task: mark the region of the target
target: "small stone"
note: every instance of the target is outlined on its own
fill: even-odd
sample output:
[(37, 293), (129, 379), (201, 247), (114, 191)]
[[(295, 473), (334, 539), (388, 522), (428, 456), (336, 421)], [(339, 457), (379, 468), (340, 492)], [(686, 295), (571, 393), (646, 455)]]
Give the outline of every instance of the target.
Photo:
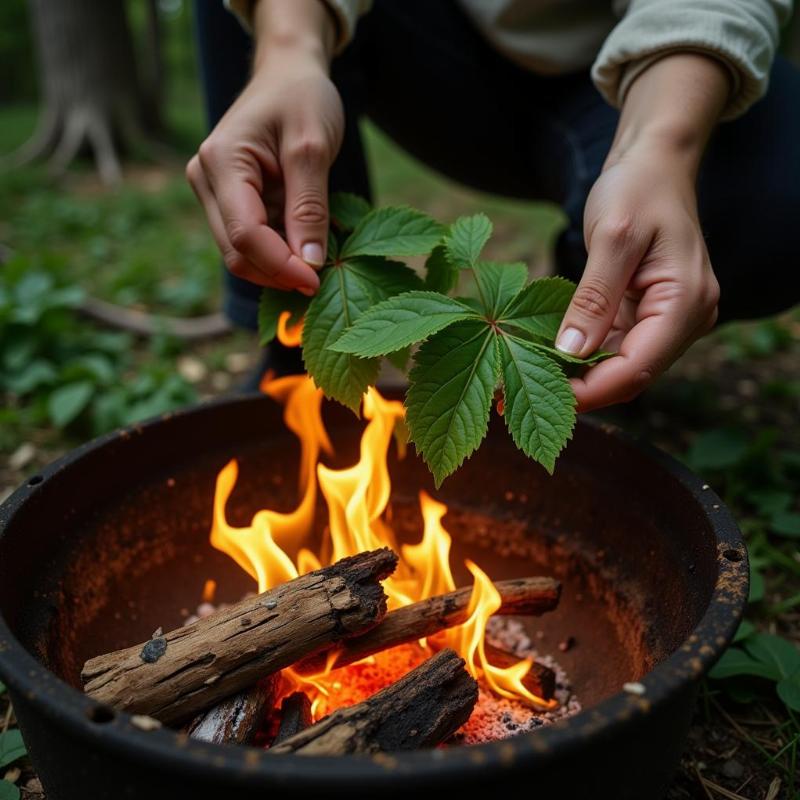
[(25, 783), (24, 787), (29, 793), (43, 794), (43, 787), (38, 777), (33, 777)]
[(151, 731), (160, 729), (163, 726), (161, 722), (147, 715), (133, 715), (131, 718), (131, 724), (138, 729), (145, 731)]
[(744, 774), (744, 767), (741, 763), (734, 759), (729, 759), (722, 765), (722, 773), (727, 777), (733, 779), (741, 779)]
[(31, 443), (25, 442), (18, 447), (11, 455), (8, 459), (8, 466), (13, 470), (20, 470), (25, 468), (34, 458), (36, 454), (36, 449)]
[(203, 380), (206, 376), (208, 371), (204, 363), (197, 358), (192, 356), (182, 356), (177, 361), (176, 365), (178, 373), (187, 381), (194, 384)]
[(153, 633), (151, 636), (151, 639), (155, 639), (163, 636), (163, 629), (160, 625)]
[(710, 486), (707, 484), (703, 484), (701, 488), (704, 491), (706, 491), (710, 489)]
[(145, 644), (140, 654), (140, 658), (147, 663), (155, 663), (163, 656), (167, 648), (167, 643), (166, 639), (162, 637), (152, 639)]
[(641, 696), (646, 693), (646, 687), (642, 683), (638, 682), (625, 682), (622, 687), (624, 691), (634, 695)]
[(273, 599), (269, 599), (264, 603), (265, 607), (269, 610), (273, 610), (277, 607), (278, 603), (277, 600)]

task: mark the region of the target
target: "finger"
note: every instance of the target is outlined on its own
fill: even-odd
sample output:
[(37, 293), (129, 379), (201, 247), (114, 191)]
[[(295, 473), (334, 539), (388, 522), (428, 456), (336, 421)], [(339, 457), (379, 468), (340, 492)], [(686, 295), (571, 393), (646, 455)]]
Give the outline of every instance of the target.
[(262, 280), (279, 281), (308, 295), (313, 295), (319, 287), (319, 280), (314, 270), (291, 252), (287, 244), (277, 232), (268, 227), (266, 211), (257, 184), (261, 178), (260, 167), (256, 164), (221, 164), (214, 150), (200, 148), (200, 161), (216, 200), (228, 240), (233, 248), (250, 262), (262, 275)]
[(591, 234), (588, 244), (588, 258), (584, 273), (563, 319), (556, 341), (556, 347), (561, 351), (580, 357), (588, 356), (600, 347), (610, 330), (630, 280), (645, 253), (649, 243), (649, 236), (628, 221), (618, 223), (601, 222), (596, 225)]
[(230, 243), (215, 198), (196, 156), (187, 165), (186, 175), (194, 192), (204, 209), (211, 233), (221, 253), (227, 269), (235, 276), (259, 285), (267, 286), (286, 290), (292, 288), (280, 279), (269, 280), (243, 256), (234, 249)]
[(326, 252), (328, 225), (328, 173), (330, 162), (326, 148), (321, 142), (306, 139), (288, 148), (282, 160), (285, 190), (284, 223), (288, 242), (292, 252), (300, 256), (306, 263), (318, 268), (324, 264)]

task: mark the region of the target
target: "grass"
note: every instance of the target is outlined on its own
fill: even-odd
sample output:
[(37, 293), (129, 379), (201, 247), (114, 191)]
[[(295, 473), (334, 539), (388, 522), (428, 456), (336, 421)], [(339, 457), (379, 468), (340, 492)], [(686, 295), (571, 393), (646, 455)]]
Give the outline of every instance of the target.
[[(162, 336), (146, 341), (101, 330), (79, 316), (75, 308), (81, 292), (133, 307), (179, 315), (205, 314), (219, 307), (219, 257), (177, 160), (167, 166), (143, 161), (128, 164), (125, 186), (113, 193), (100, 189), (90, 167), (82, 164), (56, 183), (38, 166), (0, 175), (0, 243), (14, 255), (0, 273), (0, 339), (11, 310), (28, 309), (0, 346), (3, 403), (0, 416), (0, 496), (43, 463), (91, 435), (153, 411), (227, 390), (258, 355), (251, 335), (240, 333), (194, 348)], [(747, 655), (758, 634), (776, 635), (795, 644), (800, 638), (800, 571), (797, 487), (800, 483), (800, 433), (796, 422), (800, 397), (800, 315), (796, 312), (760, 322), (727, 326), (692, 349), (646, 397), (609, 415), (688, 461), (722, 494), (747, 534), (754, 567), (748, 634), (736, 647)], [(778, 784), (777, 797), (796, 797), (797, 750), (800, 739), (798, 716), (775, 694), (778, 682), (741, 675), (706, 683), (682, 769), (670, 790), (670, 798), (721, 796), (763, 797)], [(494, 220), (496, 232), (489, 257), (526, 260), (537, 273), (546, 270), (564, 215), (551, 205), (513, 202), (472, 192), (439, 177), (396, 149), (380, 132), (367, 125), (365, 135), (378, 202), (413, 204), (446, 219), (482, 209)], [(194, 82), (185, 76), (171, 90), (169, 122), (174, 148), (185, 155), (202, 137), (202, 116)], [(29, 135), (36, 122), (33, 104), (0, 108), (0, 153), (11, 151)], [(13, 730), (13, 717), (0, 706), (0, 730)], [(741, 778), (725, 767), (733, 760), (745, 767)]]

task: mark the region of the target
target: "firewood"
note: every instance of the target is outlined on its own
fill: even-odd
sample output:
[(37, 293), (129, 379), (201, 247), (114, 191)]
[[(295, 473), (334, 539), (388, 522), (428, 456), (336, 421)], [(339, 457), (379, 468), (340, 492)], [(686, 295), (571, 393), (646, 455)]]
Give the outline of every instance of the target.
[[(556, 685), (556, 675), (552, 669), (534, 660), (528, 673), (522, 680), (523, 685), (533, 694), (548, 701), (554, 696)], [(514, 665), (523, 659), (509, 651), (492, 645), (486, 642), (484, 646), (486, 656), (492, 665), (501, 668), (506, 668)]]
[(248, 689), (226, 698), (213, 707), (195, 717), (185, 730), (191, 738), (218, 744), (250, 744), (255, 735), (262, 727), (275, 702), (280, 677), (277, 673), (259, 681)]
[(478, 683), (464, 670), (465, 662), (452, 649), (444, 649), (399, 680), (358, 704), (338, 709), (324, 719), (270, 749), (269, 753), (317, 756), (334, 756), (355, 753), (370, 753), (432, 747), (445, 740), (468, 720), (478, 697)]
[(254, 597), (243, 600), (194, 623), (172, 631), (140, 645), (88, 659), (81, 673), (85, 692), (98, 701), (128, 712), (152, 716), (165, 724), (179, 723), (263, 678), (346, 637), (361, 634), (379, 622), (386, 612), (386, 596), (379, 581), (393, 572), (398, 556), (386, 548), (344, 559), (329, 567), (307, 574)]
[[(302, 675), (321, 673), (334, 655), (333, 667), (338, 668), (392, 647), (430, 636), (466, 621), (472, 587), (463, 587), (453, 592), (433, 597), (401, 608), (388, 613), (381, 623), (366, 633), (342, 642), (314, 656), (305, 659), (295, 667)], [(561, 588), (559, 581), (546, 577), (528, 577), (494, 582), (494, 586), (501, 595), (502, 605), (495, 613), (502, 615), (539, 615), (557, 607)]]
[(311, 701), (304, 692), (295, 692), (283, 699), (280, 710), (280, 718), (278, 731), (272, 743), (273, 747), (311, 726), (312, 722), (311, 707)]

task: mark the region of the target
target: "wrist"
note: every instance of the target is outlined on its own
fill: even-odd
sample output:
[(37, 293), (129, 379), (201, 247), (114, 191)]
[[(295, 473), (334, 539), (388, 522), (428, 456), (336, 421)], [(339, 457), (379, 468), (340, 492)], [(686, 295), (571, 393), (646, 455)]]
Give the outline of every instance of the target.
[(267, 63), (278, 59), (299, 58), (315, 64), (328, 73), (336, 40), (336, 24), (323, 0), (256, 0), (253, 9), (253, 27), (256, 44), (253, 70), (257, 72)]

